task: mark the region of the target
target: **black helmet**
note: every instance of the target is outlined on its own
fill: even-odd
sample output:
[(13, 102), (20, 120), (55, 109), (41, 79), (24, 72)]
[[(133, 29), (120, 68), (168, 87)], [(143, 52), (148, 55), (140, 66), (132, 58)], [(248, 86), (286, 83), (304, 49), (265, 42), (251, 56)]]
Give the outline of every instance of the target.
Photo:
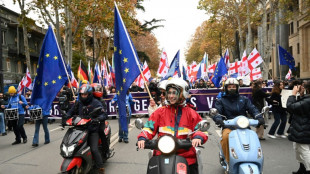
[[(93, 92), (92, 87), (88, 84), (83, 84), (79, 89), (79, 100), (83, 103), (89, 103), (91, 101), (93, 97), (92, 92)], [(89, 95), (85, 98), (82, 98), (81, 94), (86, 94)]]

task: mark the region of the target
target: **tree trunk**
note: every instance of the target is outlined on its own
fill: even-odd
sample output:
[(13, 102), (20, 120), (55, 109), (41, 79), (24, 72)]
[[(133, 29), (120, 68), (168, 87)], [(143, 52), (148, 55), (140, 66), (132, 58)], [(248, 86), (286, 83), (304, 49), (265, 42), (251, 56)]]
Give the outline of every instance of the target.
[[(267, 4), (266, 0), (263, 0), (261, 1), (263, 10), (262, 28), (262, 36), (263, 38), (261, 46), (262, 46), (261, 49), (262, 49), (260, 53), (262, 58), (263, 58), (264, 62), (270, 62), (269, 59), (266, 54), (267, 52), (268, 39), (267, 30)], [(268, 72), (269, 70), (268, 65), (270, 65), (266, 63), (264, 67), (264, 65), (262, 66), (263, 78), (265, 79), (267, 73), (267, 78), (268, 76)]]
[[(72, 67), (72, 44), (73, 40), (72, 31), (72, 14), (70, 8), (68, 11), (68, 30), (67, 28), (68, 32), (68, 55), (67, 60), (68, 60), (71, 67)], [(68, 5), (72, 4), (71, 3), (71, 0), (68, 0)]]
[(86, 59), (87, 53), (87, 48), (86, 41), (85, 36), (86, 38), (85, 34), (86, 36), (85, 27), (83, 30), (82, 38), (81, 36), (82, 42), (83, 43), (82, 46), (83, 54)]
[(245, 1), (247, 2), (246, 7), (247, 5), (247, 23), (248, 29), (247, 40), (247, 44), (246, 48), (247, 46), (246, 50), (247, 48), (247, 54), (248, 54), (252, 51), (253, 47), (253, 39), (251, 27), (250, 12), (250, 4), (249, 0)]
[(243, 52), (244, 48), (243, 37), (243, 33), (242, 26), (239, 14), (239, 9), (238, 4), (239, 3), (235, 2), (235, 15), (238, 25), (239, 36), (240, 40), (239, 38), (240, 51), (241, 49), (239, 56), (240, 57), (242, 57), (241, 52)]
[(27, 32), (26, 21), (26, 17), (25, 4), (25, 0), (18, 0), (19, 5), (21, 10), (22, 24), (23, 31), (24, 47), (24, 51), (26, 59), (26, 63), (29, 70), (30, 75), (32, 71), (31, 69), (31, 65), (30, 56), (28, 40)]

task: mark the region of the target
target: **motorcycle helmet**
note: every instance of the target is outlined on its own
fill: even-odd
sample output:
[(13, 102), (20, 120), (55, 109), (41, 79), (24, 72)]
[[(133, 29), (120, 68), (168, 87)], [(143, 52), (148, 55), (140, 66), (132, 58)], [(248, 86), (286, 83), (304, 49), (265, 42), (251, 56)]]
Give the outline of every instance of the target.
[(229, 94), (227, 87), (228, 89), (228, 85), (236, 85), (236, 94), (239, 94), (239, 83), (237, 79), (235, 78), (228, 78), (225, 82), (224, 86), (224, 90), (226, 94)]
[[(187, 82), (180, 78), (172, 78), (172, 79), (167, 81), (166, 85), (166, 89), (167, 93), (168, 94), (169, 89), (172, 88), (176, 89), (178, 93), (178, 100), (176, 104), (185, 104), (186, 102), (186, 98), (188, 97), (189, 93), (189, 87)], [(169, 103), (168, 96), (168, 95), (167, 96), (166, 94), (166, 98)]]
[[(85, 103), (89, 103), (92, 99), (93, 97), (92, 91), (93, 93), (92, 88), (89, 84), (83, 84), (79, 89), (79, 99), (81, 102), (85, 104)], [(80, 95), (83, 94), (88, 94), (86, 98), (84, 98)]]
[(164, 89), (165, 90), (166, 89), (166, 85), (168, 81), (169, 80), (164, 80), (158, 83), (158, 88), (160, 89)]
[(91, 84), (91, 85), (93, 92), (93, 96), (99, 98), (101, 98), (103, 96), (103, 92), (102, 87), (99, 83), (95, 83)]

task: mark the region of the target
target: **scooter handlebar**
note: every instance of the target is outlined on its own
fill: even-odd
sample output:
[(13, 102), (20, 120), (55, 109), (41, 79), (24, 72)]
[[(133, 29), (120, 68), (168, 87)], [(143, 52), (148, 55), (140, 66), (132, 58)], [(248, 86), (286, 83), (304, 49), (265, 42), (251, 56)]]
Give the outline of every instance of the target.
[(192, 143), (190, 139), (177, 139), (178, 149), (188, 149), (192, 147)]

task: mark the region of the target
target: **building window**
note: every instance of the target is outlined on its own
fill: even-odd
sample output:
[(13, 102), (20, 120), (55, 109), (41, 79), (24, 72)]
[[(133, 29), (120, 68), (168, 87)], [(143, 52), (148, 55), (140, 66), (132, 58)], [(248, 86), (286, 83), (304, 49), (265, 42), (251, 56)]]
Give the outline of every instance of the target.
[(291, 22), (290, 25), (290, 34), (294, 34), (294, 22)]
[(289, 52), (293, 57), (293, 47), (291, 47), (293, 46), (289, 47)]
[(21, 61), (18, 61), (17, 66), (18, 64), (17, 68), (17, 72), (21, 74), (22, 72), (22, 68)]
[(10, 59), (7, 59), (6, 62), (7, 68), (7, 72), (11, 72), (11, 66)]
[(2, 45), (3, 45), (7, 44), (4, 42), (6, 41), (5, 36), (5, 31), (2, 31), (2, 42), (1, 40)]
[(300, 54), (300, 45), (301, 44), (297, 43), (297, 54)]
[(35, 50), (37, 53), (38, 49), (38, 42), (36, 41), (34, 45), (35, 46)]

